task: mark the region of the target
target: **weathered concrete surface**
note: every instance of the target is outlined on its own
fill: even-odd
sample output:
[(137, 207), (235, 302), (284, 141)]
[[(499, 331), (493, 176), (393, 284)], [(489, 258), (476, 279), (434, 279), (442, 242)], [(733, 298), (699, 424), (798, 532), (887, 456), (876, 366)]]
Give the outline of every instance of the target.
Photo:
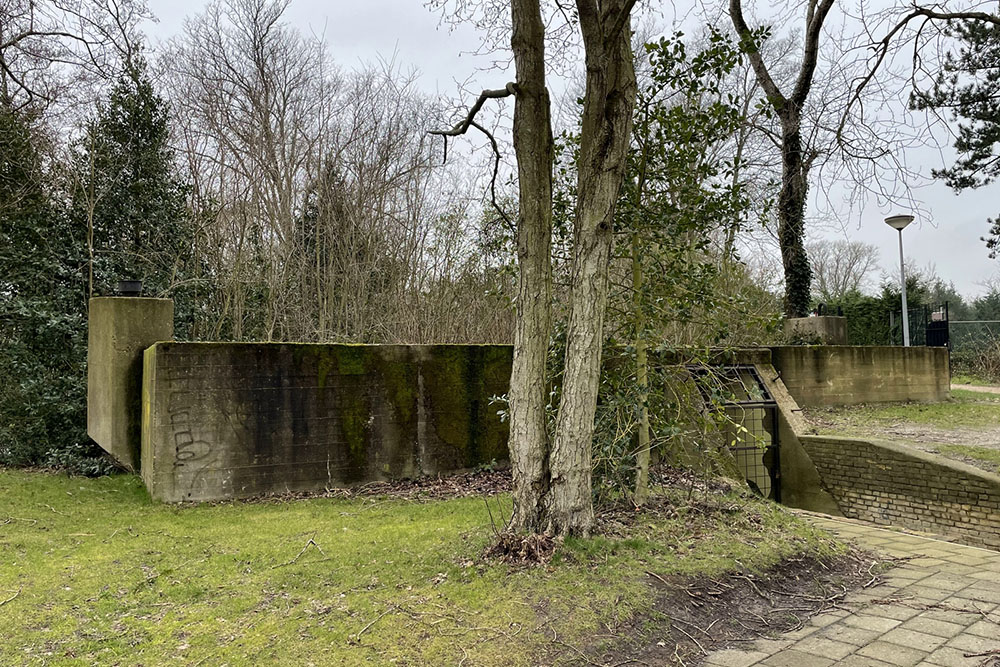
[(138, 470), (140, 466), (140, 401), (142, 382), (142, 352), (155, 342), (171, 340), (173, 336), (173, 301), (168, 299), (117, 297), (97, 297), (89, 301), (88, 380), (88, 435), (118, 461), (131, 470)]
[(801, 436), (801, 442), (815, 463), (824, 483), (845, 516), (884, 525), (898, 526), (942, 535), (966, 545), (1000, 549), (1000, 477), (960, 462), (893, 443), (829, 436)]
[(756, 368), (778, 406), (779, 413), (778, 426), (779, 460), (781, 495), (781, 504), (801, 509), (819, 512), (840, 517), (841, 512), (834, 498), (823, 488), (820, 475), (809, 454), (800, 441), (799, 434), (806, 432), (807, 426), (795, 401), (782, 382), (779, 375), (771, 364), (757, 363)]
[(846, 318), (841, 316), (812, 316), (814, 317), (795, 318), (785, 319), (784, 330), (787, 337), (808, 340), (814, 339), (818, 343), (829, 345), (846, 345), (848, 342)]
[(452, 471), (507, 459), (507, 425), (496, 415), (501, 406), (489, 399), (507, 392), (513, 350), (508, 346), (468, 346), (330, 345), (239, 343), (159, 343), (145, 352), (143, 392), (142, 476), (154, 499), (170, 502), (212, 500), (299, 491), (314, 491), (372, 481)]
[(850, 346), (779, 346), (772, 348), (772, 361), (788, 390), (800, 406), (813, 407), (848, 405), (863, 403), (908, 401), (939, 402), (950, 397), (950, 377), (948, 349), (939, 347)]

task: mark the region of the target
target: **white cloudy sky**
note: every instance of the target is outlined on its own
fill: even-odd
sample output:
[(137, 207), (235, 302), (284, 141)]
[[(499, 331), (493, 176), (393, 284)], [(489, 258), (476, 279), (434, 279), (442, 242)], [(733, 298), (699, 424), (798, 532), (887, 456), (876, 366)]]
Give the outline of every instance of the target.
[[(479, 44), (479, 35), (470, 27), (449, 28), (440, 24), (439, 15), (425, 8), (422, 0), (293, 0), (285, 16), (301, 30), (323, 36), (335, 61), (344, 67), (395, 55), (396, 61), (420, 70), (419, 86), (427, 92), (455, 96), (458, 81), (469, 81), (473, 87), (499, 87), (506, 79), (503, 73), (476, 73), (488, 63), (469, 54)], [(990, 260), (981, 238), (987, 231), (986, 218), (1000, 213), (1000, 204), (995, 187), (956, 195), (938, 182), (920, 189), (916, 194), (929, 215), (923, 215), (903, 233), (907, 259), (922, 267), (932, 263), (941, 277), (954, 283), (961, 293), (970, 297), (982, 292), (982, 283), (1000, 272), (1000, 260)], [(822, 230), (813, 235), (837, 238), (848, 236), (878, 245), (884, 269), (898, 273), (897, 234), (881, 221), (890, 211), (871, 203), (860, 212), (844, 213), (844, 231)], [(164, 40), (181, 31), (184, 17), (200, 12), (205, 0), (150, 0), (150, 6), (159, 21), (146, 29), (153, 41)], [(908, 156), (908, 162), (926, 172), (941, 165), (942, 156), (933, 150), (921, 150)]]

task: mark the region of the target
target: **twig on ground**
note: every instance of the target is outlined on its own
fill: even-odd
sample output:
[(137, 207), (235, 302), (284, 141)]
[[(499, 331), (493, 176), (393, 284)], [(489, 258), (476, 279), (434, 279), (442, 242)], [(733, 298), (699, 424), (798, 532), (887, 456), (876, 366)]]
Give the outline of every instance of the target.
[(362, 635), (384, 617), (392, 612), (392, 609), (388, 609), (368, 623), (365, 627), (350, 639), (351, 642), (359, 644)]
[(303, 547), (296, 557), (287, 562), (273, 566), (271, 569), (275, 569), (296, 563), (301, 556), (305, 553), (309, 546), (315, 547), (324, 557), (323, 559), (309, 562), (322, 562), (330, 559), (321, 547), (311, 538), (310, 538)]
[(19, 596), (22, 590), (20, 587), (14, 595), (4, 600), (0, 601), (0, 607), (1, 607), (11, 602)]

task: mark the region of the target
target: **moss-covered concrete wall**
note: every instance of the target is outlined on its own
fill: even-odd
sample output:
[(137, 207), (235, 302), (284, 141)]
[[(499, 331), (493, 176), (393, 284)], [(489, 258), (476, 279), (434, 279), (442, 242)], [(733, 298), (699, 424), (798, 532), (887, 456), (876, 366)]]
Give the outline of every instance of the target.
[(496, 415), (501, 406), (490, 399), (507, 392), (513, 352), (509, 346), (425, 346), (252, 343), (158, 343), (145, 352), (142, 406), (142, 476), (154, 499), (170, 502), (212, 500), (299, 491), (313, 491), (380, 480), (449, 472), (507, 459), (507, 424)]
[(875, 402), (891, 402), (906, 401), (937, 402), (945, 400), (950, 396), (950, 377), (948, 349), (936, 347), (865, 346), (781, 346), (772, 348), (772, 362), (789, 392), (802, 407), (812, 407), (846, 405)]
[(1000, 477), (962, 463), (893, 443), (828, 436), (802, 436), (801, 441), (819, 470), (824, 484), (846, 516), (885, 525), (899, 526), (943, 535), (965, 544), (996, 549), (1000, 548)]
[(140, 403), (143, 351), (155, 342), (173, 339), (173, 301), (168, 299), (121, 297), (97, 297), (89, 301), (88, 346), (88, 434), (118, 461), (132, 471), (140, 468)]

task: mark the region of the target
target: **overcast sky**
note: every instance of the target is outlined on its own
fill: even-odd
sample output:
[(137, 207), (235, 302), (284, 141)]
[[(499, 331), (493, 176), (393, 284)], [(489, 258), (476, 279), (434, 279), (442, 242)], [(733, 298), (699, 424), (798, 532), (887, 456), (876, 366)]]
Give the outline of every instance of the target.
[[(469, 81), (474, 88), (499, 86), (506, 80), (502, 72), (476, 74), (489, 63), (468, 53), (479, 45), (479, 35), (470, 27), (441, 26), (438, 15), (425, 8), (422, 0), (338, 0), (322, 2), (315, 0), (293, 0), (286, 14), (290, 22), (305, 32), (323, 36), (335, 62), (347, 70), (360, 63), (394, 56), (406, 67), (415, 66), (421, 73), (418, 85), (427, 92), (455, 96), (458, 81)], [(1000, 215), (1000, 199), (996, 188), (968, 191), (958, 196), (938, 182), (918, 190), (917, 194), (933, 221), (921, 216), (903, 233), (906, 257), (920, 267), (933, 263), (940, 277), (955, 284), (961, 294), (972, 297), (982, 292), (982, 283), (1000, 272), (1000, 261), (989, 259), (985, 245), (980, 239), (988, 230), (986, 218)], [(898, 249), (896, 232), (884, 224), (883, 219), (890, 211), (872, 203), (859, 213), (842, 214), (845, 232), (826, 230), (812, 233), (817, 237), (860, 239), (879, 247), (883, 268), (898, 279)], [(206, 3), (202, 0), (150, 0), (150, 7), (160, 21), (146, 30), (154, 42), (167, 39), (181, 31), (184, 17), (200, 12)], [(917, 165), (926, 173), (941, 165), (941, 156), (933, 150), (920, 150), (906, 157), (911, 165)]]

